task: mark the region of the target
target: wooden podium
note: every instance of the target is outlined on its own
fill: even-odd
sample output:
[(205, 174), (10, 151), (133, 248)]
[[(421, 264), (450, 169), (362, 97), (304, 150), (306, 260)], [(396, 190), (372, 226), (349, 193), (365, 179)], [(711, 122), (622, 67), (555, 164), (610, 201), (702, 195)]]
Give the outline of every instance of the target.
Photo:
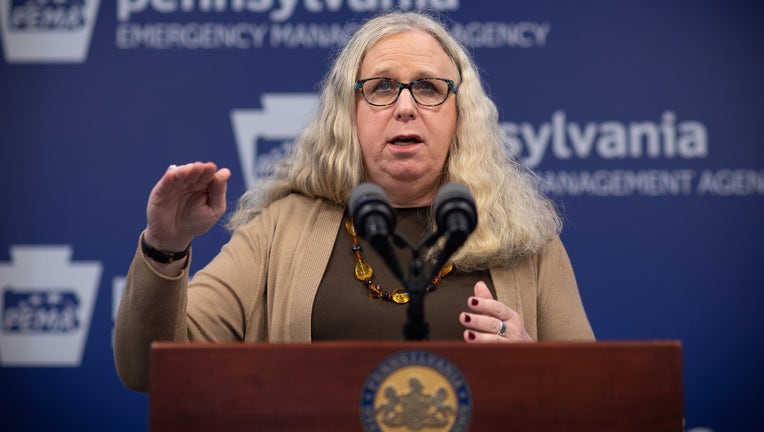
[[(471, 415), (467, 431), (670, 431), (683, 431), (683, 408), (681, 346), (676, 340), (651, 342), (542, 343), (528, 344), (491, 344), (469, 345), (459, 342), (375, 342), (292, 344), (245, 344), (157, 343), (153, 344), (149, 420), (151, 432), (182, 431), (360, 431), (364, 429), (360, 412), (362, 391), (368, 379), (386, 359), (399, 353), (424, 352), (445, 358), (460, 371), (471, 392)], [(397, 427), (376, 430), (404, 431), (409, 429)], [(439, 430), (421, 426), (421, 432)]]

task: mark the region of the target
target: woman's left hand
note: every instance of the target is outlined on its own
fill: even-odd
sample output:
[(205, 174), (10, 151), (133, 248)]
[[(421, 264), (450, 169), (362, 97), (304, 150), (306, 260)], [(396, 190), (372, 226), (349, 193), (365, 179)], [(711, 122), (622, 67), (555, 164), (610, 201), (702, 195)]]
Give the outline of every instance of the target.
[(532, 342), (533, 340), (525, 330), (522, 318), (516, 311), (493, 298), (488, 287), (483, 281), (478, 281), (474, 288), (475, 296), (468, 298), (468, 306), (472, 312), (464, 312), (459, 315), (460, 322), (468, 329), (464, 331), (464, 340), (470, 343), (483, 342)]

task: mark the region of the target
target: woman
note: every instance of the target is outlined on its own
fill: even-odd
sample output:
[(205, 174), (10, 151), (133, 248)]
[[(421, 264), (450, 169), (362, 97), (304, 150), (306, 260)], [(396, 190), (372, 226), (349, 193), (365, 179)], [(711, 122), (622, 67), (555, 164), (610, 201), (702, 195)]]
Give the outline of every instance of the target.
[[(384, 262), (355, 232), (344, 210), (352, 189), (363, 182), (374, 182), (384, 190), (397, 213), (399, 233), (415, 241), (435, 226), (429, 209), (440, 186), (453, 181), (467, 186), (474, 195), (479, 216), (477, 229), (428, 288), (425, 304), (432, 339), (463, 339), (468, 342), (500, 342), (545, 340), (593, 340), (593, 334), (583, 308), (568, 257), (558, 237), (561, 224), (552, 204), (537, 193), (531, 175), (507, 157), (495, 107), (483, 90), (473, 61), (439, 23), (421, 13), (391, 13), (374, 18), (362, 26), (343, 49), (325, 80), (318, 114), (297, 140), (293, 151), (268, 179), (246, 192), (228, 223), (234, 234), (215, 259), (188, 281), (189, 247), (193, 238), (207, 231), (224, 215), (226, 183), (231, 173), (208, 162), (170, 167), (151, 192), (147, 209), (148, 222), (130, 270), (115, 330), (115, 360), (121, 380), (132, 389), (147, 389), (149, 343), (154, 340), (257, 341), (307, 341), (329, 339), (400, 339), (407, 308), (395, 302), (405, 298)], [(411, 258), (403, 250), (398, 251), (400, 260)]]

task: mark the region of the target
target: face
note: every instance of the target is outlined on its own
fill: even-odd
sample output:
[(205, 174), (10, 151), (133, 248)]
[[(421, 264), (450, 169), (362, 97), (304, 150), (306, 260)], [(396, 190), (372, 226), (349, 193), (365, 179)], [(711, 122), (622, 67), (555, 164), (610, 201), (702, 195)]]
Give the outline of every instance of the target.
[[(443, 104), (432, 107), (417, 105), (408, 89), (404, 89), (394, 105), (381, 107), (369, 105), (358, 91), (356, 103), (356, 127), (368, 180), (383, 187), (394, 206), (405, 207), (431, 205), (434, 197), (456, 129), (457, 117), (455, 95), (451, 94)], [(389, 36), (381, 40), (368, 51), (361, 65), (358, 78), (387, 77), (405, 83), (425, 77), (436, 77), (457, 80), (456, 72), (450, 59), (435, 38), (425, 32), (415, 31)]]

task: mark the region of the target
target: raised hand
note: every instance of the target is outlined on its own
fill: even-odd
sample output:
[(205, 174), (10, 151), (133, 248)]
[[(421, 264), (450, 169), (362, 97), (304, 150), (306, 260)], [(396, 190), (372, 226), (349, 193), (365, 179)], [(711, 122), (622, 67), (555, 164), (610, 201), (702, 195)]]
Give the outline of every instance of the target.
[(182, 251), (188, 246), (193, 238), (208, 231), (224, 215), (226, 208), (226, 186), (231, 174), (227, 168), (218, 169), (214, 163), (196, 162), (178, 166), (171, 165), (151, 191), (147, 207), (147, 225), (144, 235), (145, 241), (156, 249), (163, 251)]

